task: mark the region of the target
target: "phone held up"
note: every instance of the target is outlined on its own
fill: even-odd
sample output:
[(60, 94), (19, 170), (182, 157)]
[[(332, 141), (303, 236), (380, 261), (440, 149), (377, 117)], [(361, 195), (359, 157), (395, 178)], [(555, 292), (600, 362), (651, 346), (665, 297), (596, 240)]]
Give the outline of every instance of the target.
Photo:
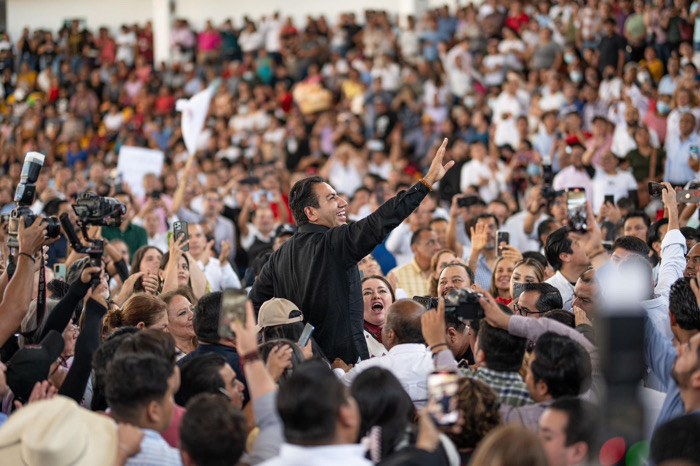
[(585, 232), (588, 228), (588, 215), (586, 197), (584, 188), (568, 188), (566, 191), (567, 208), (569, 224), (569, 228), (573, 231), (580, 232)]
[(219, 321), (219, 335), (224, 338), (231, 338), (235, 336), (231, 328), (231, 324), (236, 321), (240, 322), (244, 326), (246, 322), (246, 308), (247, 294), (245, 289), (225, 289), (222, 295), (222, 300)]
[(499, 230), (497, 233), (497, 239), (496, 243), (497, 251), (497, 256), (502, 256), (502, 253), (501, 244), (504, 243), (509, 246), (509, 242), (510, 238), (509, 232)]
[[(183, 221), (177, 221), (173, 223), (173, 242), (177, 242), (181, 236), (184, 236), (184, 241), (189, 241), (188, 230), (188, 223)], [(182, 251), (189, 251), (189, 244), (186, 244), (182, 249)]]
[(428, 396), (426, 408), (429, 414), (438, 427), (442, 427), (454, 425), (459, 421), (459, 415), (457, 401), (457, 397), (459, 386), (459, 377), (455, 372), (445, 371), (435, 371), (428, 376)]

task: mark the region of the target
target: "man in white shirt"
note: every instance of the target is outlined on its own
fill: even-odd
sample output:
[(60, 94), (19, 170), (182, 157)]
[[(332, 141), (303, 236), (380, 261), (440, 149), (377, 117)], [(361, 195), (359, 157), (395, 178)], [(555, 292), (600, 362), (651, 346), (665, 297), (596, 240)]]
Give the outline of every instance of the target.
[(329, 369), (325, 364), (311, 362), (298, 367), (291, 376), (280, 383), (277, 399), (277, 409), (283, 424), (285, 442), (281, 446), (278, 456), (260, 464), (264, 466), (323, 466), (333, 464), (352, 466), (372, 466), (372, 462), (365, 458), (366, 450), (364, 446), (356, 443), (359, 433), (361, 420), (358, 405), (347, 389)]
[(669, 182), (675, 185), (682, 185), (697, 178), (697, 172), (700, 168), (700, 137), (696, 130), (696, 120), (693, 113), (688, 112), (681, 115), (679, 126), (679, 132), (674, 135), (670, 135), (665, 141), (667, 158), (666, 159), (664, 175), (664, 181)]
[(581, 274), (587, 270), (590, 265), (590, 261), (578, 241), (569, 237), (569, 232), (567, 227), (563, 227), (551, 233), (547, 239), (545, 246), (545, 254), (548, 262), (556, 272), (554, 276), (546, 281), (558, 289), (561, 295), (563, 303), (563, 309), (568, 310), (572, 310), (572, 304), (574, 297), (574, 288), (577, 281)]
[(241, 289), (241, 284), (240, 280), (233, 270), (227, 259), (228, 255), (227, 248), (230, 248), (230, 244), (227, 240), (222, 242), (222, 249), (219, 258), (212, 257), (211, 246), (207, 244), (205, 235), (201, 225), (195, 223), (188, 226), (190, 254), (194, 257), (198, 265), (204, 273), (207, 279), (209, 286), (208, 291), (212, 292), (230, 288)]
[[(634, 139), (634, 130), (639, 124), (639, 112), (637, 108), (633, 106), (627, 106), (624, 111), (624, 120), (617, 121), (613, 135), (611, 150), (615, 155), (621, 158), (625, 158), (629, 152), (637, 148), (637, 145)], [(649, 129), (650, 141), (653, 147), (660, 147), (658, 134), (653, 129)]]
[(481, 142), (474, 142), (470, 149), (472, 160), (462, 166), (461, 170), (460, 185), (461, 192), (465, 192), (469, 186), (476, 186), (479, 190), (479, 195), (484, 202), (488, 203), (497, 198), (506, 188), (506, 168), (503, 163), (488, 156), (487, 147)]
[(427, 398), (427, 377), (434, 369), (431, 352), (425, 345), (421, 329), (421, 316), (426, 309), (416, 302), (411, 300), (399, 300), (389, 307), (385, 323), (382, 332), (382, 341), (388, 351), (386, 355), (362, 361), (340, 377), (343, 382), (349, 386), (360, 373), (372, 367), (380, 367), (388, 370), (394, 374), (418, 408), (424, 406)]

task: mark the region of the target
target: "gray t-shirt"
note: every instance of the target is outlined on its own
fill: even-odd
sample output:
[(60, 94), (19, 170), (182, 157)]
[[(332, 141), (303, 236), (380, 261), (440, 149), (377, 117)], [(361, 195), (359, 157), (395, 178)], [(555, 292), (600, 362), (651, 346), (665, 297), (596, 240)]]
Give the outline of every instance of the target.
[(532, 69), (547, 69), (552, 67), (558, 53), (561, 53), (561, 49), (559, 45), (553, 42), (545, 44), (539, 44), (535, 49), (532, 60)]

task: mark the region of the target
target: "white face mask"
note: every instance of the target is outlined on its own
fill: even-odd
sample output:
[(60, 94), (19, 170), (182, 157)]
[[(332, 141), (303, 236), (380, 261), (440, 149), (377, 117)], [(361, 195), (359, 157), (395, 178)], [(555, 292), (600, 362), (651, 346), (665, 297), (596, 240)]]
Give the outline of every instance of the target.
[(651, 81), (651, 76), (646, 72), (641, 72), (637, 74), (637, 79), (639, 83), (643, 84)]

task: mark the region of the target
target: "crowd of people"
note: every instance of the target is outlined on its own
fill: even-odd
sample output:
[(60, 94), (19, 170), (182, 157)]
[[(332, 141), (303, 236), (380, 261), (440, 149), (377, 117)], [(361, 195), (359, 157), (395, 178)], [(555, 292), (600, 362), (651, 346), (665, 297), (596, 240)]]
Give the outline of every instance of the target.
[[(185, 18), (173, 23), (169, 63), (155, 63), (152, 24), (93, 29), (77, 20), (56, 31), (25, 29), (19, 39), (3, 33), (0, 43), (0, 345), (0, 464), (254, 465), (407, 464), (558, 466), (619, 463), (634, 441), (646, 442), (652, 464), (700, 464), (697, 448), (700, 429), (700, 221), (695, 213), (700, 200), (700, 74), (700, 0), (486, 1), (434, 9), (415, 17), (382, 11), (309, 17), (302, 24), (278, 14), (193, 28)], [(50, 236), (45, 218), (64, 215), (77, 229), (84, 220), (72, 207), (85, 191), (114, 198), (126, 208), (118, 225), (87, 224), (81, 240), (104, 241), (102, 261), (84, 254), (64, 232)], [(215, 91), (193, 156), (186, 147), (176, 103), (212, 85)], [(131, 187), (116, 170), (121, 148), (142, 147), (164, 152), (164, 168)], [(14, 198), (26, 152), (45, 155), (31, 206)], [(227, 327), (219, 325), (229, 289), (247, 290), (246, 316)], [(611, 446), (604, 432), (625, 431), (622, 449)], [(626, 326), (614, 325), (618, 309), (631, 309)], [(308, 323), (315, 328), (307, 344), (299, 344)], [(8, 227), (22, 207), (17, 234)], [(574, 219), (570, 209), (574, 191), (579, 198)], [(434, 380), (454, 380), (449, 390)], [(27, 209), (40, 217), (27, 223)], [(172, 234), (176, 223), (187, 235)]]

